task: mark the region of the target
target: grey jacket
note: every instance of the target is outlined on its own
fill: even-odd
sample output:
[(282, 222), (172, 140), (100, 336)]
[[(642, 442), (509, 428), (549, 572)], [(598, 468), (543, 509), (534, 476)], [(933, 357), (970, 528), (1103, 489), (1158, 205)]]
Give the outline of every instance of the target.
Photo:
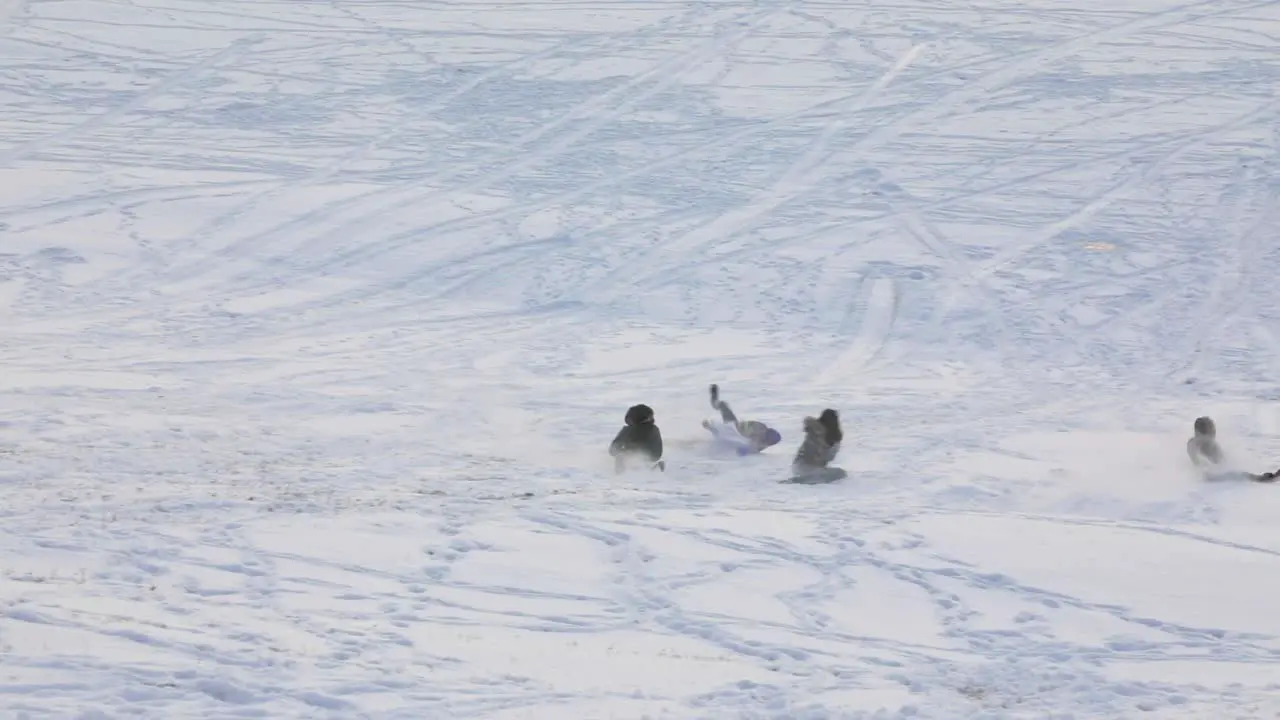
[(812, 470), (825, 468), (834, 460), (840, 449), (839, 443), (832, 444), (827, 441), (826, 432), (822, 424), (815, 417), (806, 417), (803, 422), (805, 437), (793, 461), (793, 468), (800, 470)]

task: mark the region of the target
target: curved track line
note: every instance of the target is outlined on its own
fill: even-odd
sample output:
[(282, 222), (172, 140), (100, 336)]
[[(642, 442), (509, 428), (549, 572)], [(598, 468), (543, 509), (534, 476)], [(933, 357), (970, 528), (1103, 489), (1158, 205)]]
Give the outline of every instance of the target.
[(811, 391), (818, 392), (829, 387), (836, 381), (846, 382), (851, 376), (867, 369), (882, 351), (889, 338), (896, 317), (899, 300), (897, 287), (892, 278), (875, 278), (870, 284), (865, 300), (865, 307), (857, 333), (829, 364), (812, 379)]

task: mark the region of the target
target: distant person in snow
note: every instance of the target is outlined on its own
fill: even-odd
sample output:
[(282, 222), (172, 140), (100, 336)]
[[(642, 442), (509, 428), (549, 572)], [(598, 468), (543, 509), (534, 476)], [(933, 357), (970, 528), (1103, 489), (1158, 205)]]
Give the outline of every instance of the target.
[(620, 473), (628, 469), (630, 461), (642, 461), (651, 469), (665, 471), (665, 463), (662, 459), (663, 453), (663, 444), (660, 428), (656, 425), (653, 409), (643, 403), (629, 407), (624, 419), (624, 426), (617, 434), (609, 446), (609, 454), (615, 458), (615, 472)]
[(779, 432), (762, 422), (752, 420), (740, 421), (728, 404), (721, 399), (718, 386), (713, 383), (710, 387), (710, 400), (712, 408), (720, 412), (722, 423), (714, 423), (705, 419), (701, 425), (713, 434), (715, 447), (733, 452), (740, 456), (758, 453), (779, 443), (782, 438)]
[(1216, 439), (1216, 425), (1210, 417), (1203, 416), (1196, 419), (1193, 424), (1193, 436), (1187, 441), (1186, 450), (1192, 462), (1203, 474), (1206, 480), (1214, 481), (1233, 480), (1248, 480), (1256, 482), (1273, 482), (1280, 478), (1280, 470), (1258, 474), (1224, 468), (1225, 455)]
[(817, 417), (804, 417), (803, 424), (805, 437), (792, 462), (792, 482), (828, 482), (846, 477), (844, 469), (828, 466), (838, 455), (843, 438), (837, 411), (827, 408)]
[(1219, 464), (1224, 460), (1224, 454), (1216, 439), (1216, 425), (1210, 417), (1203, 416), (1196, 419), (1193, 424), (1193, 437), (1188, 440), (1186, 444), (1187, 453), (1193, 463), (1197, 468), (1206, 469)]

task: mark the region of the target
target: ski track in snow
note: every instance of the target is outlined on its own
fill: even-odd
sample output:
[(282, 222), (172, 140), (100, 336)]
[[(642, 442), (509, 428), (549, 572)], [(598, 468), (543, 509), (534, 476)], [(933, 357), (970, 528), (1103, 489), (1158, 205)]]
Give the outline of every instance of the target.
[[(1280, 487), (1197, 483), (1182, 448), (1193, 417), (1213, 414), (1233, 460), (1255, 471), (1279, 467), (1280, 294), (1280, 181), (1280, 3), (1251, 0), (961, 4), (916, 0), (862, 6), (815, 0), (470, 3), (1, 0), (0, 353), (0, 718), (124, 718), (1273, 718), (1280, 717)], [(723, 461), (702, 453), (707, 383), (718, 382), (739, 414), (777, 425), (785, 441), (761, 457)], [(848, 481), (824, 486), (782, 485), (805, 415), (841, 410)], [(652, 404), (669, 446), (666, 474), (614, 476), (603, 449), (633, 402)]]

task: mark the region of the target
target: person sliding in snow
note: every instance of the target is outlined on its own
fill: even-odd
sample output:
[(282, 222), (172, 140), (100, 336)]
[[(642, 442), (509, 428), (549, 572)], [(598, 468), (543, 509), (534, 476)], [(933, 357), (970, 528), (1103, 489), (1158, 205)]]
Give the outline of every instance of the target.
[(830, 479), (838, 479), (845, 476), (845, 470), (827, 467), (838, 455), (843, 438), (837, 411), (829, 408), (823, 411), (818, 418), (806, 417), (803, 422), (805, 437), (793, 460), (792, 467), (793, 478), (822, 477)]
[(720, 447), (730, 449), (740, 456), (758, 453), (780, 442), (782, 438), (779, 432), (762, 422), (751, 420), (739, 421), (729, 405), (720, 398), (718, 385), (712, 384), (710, 388), (710, 401), (712, 407), (720, 412), (723, 423), (717, 424), (704, 420), (702, 426), (715, 436), (715, 444)]
[(1193, 426), (1193, 437), (1188, 440), (1186, 446), (1187, 452), (1193, 464), (1201, 470), (1207, 480), (1213, 481), (1243, 479), (1258, 482), (1273, 482), (1280, 478), (1280, 470), (1258, 474), (1233, 470), (1222, 467), (1226, 457), (1216, 439), (1216, 426), (1213, 420), (1205, 415), (1195, 420)]
[(1213, 420), (1205, 415), (1196, 419), (1193, 424), (1193, 437), (1188, 440), (1186, 446), (1188, 454), (1192, 462), (1197, 468), (1204, 469), (1221, 463), (1224, 458), (1224, 454), (1216, 440), (1216, 426)]
[(665, 463), (662, 459), (663, 447), (661, 432), (654, 419), (654, 411), (647, 405), (640, 404), (629, 407), (624, 419), (625, 425), (617, 434), (609, 446), (609, 454), (615, 458), (615, 472), (620, 473), (627, 469), (628, 459), (640, 459), (645, 461), (651, 469), (665, 470)]

